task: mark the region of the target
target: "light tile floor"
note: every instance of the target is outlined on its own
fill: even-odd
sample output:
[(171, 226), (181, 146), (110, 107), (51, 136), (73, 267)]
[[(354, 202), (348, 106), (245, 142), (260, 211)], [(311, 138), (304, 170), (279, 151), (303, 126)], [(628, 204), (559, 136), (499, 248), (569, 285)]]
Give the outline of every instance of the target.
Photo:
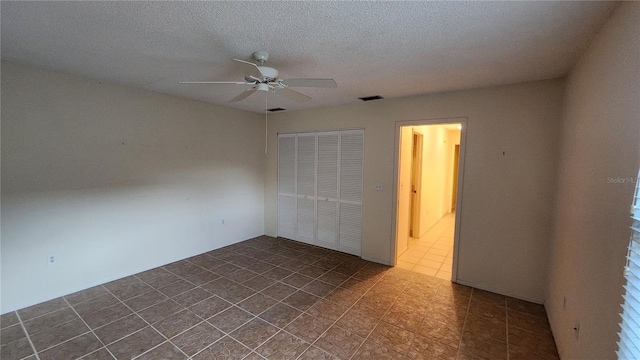
[(407, 250), (398, 257), (397, 267), (446, 280), (451, 280), (452, 272), (453, 244), (455, 221), (455, 213), (451, 213), (446, 215), (440, 220), (419, 239), (411, 238), (409, 241)]
[(479, 360), (559, 359), (543, 306), (464, 286), (415, 272), (365, 261), (357, 257), (292, 241), (262, 236), (163, 266), (26, 308), (4, 314), (0, 318), (0, 359), (5, 360), (128, 359), (152, 360), (189, 359), (286, 359), (365, 360), (380, 359), (405, 360), (436, 359)]

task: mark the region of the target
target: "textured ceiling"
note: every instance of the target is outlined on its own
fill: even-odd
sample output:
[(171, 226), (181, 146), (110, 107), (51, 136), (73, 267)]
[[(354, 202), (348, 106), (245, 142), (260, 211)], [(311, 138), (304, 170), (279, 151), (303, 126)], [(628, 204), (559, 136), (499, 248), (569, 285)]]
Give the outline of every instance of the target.
[(282, 78), (311, 77), (333, 77), (338, 83), (338, 89), (297, 88), (314, 99), (300, 105), (271, 93), (267, 96), (270, 108), (301, 109), (357, 102), (359, 96), (379, 95), (388, 98), (553, 78), (565, 75), (617, 3), (607, 2), (239, 2), (1, 2), (1, 54), (3, 59), (242, 109), (259, 112), (264, 111), (265, 93), (259, 92), (241, 102), (230, 104), (229, 100), (246, 88), (239, 85), (178, 85), (177, 81), (198, 80), (241, 81), (244, 73), (230, 59), (235, 58), (250, 60), (252, 52), (262, 49), (272, 54), (266, 65), (277, 68)]

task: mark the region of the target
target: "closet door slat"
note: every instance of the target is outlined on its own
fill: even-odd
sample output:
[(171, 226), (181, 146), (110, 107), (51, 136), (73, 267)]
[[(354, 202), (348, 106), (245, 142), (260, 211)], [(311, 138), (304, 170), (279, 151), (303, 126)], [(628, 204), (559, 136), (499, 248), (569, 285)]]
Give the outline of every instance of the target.
[(297, 195), (315, 196), (315, 192), (316, 178), (315, 174), (316, 170), (316, 138), (315, 134), (308, 135), (306, 134), (299, 134), (297, 138), (297, 150), (296, 148), (297, 160), (296, 162), (297, 166), (296, 175)]
[(315, 199), (311, 199), (302, 197), (297, 197), (297, 230), (295, 240), (296, 240), (311, 244), (315, 243), (315, 238), (314, 234), (315, 226)]
[(317, 195), (319, 198), (338, 199), (338, 152), (339, 134), (336, 132), (332, 132), (328, 133), (318, 133), (318, 161), (317, 172), (318, 176), (317, 181)]
[(339, 243), (338, 250), (356, 255), (360, 255), (361, 249), (362, 210), (362, 205), (342, 202), (339, 206)]
[(335, 250), (337, 249), (338, 227), (337, 228), (338, 223), (337, 216), (338, 212), (337, 205), (338, 205), (337, 201), (331, 200), (317, 200), (317, 245)]
[(364, 133), (361, 131), (346, 131), (341, 133), (340, 140), (340, 200), (344, 200), (362, 203), (363, 181), (363, 159)]
[(278, 193), (285, 194), (295, 194), (295, 166), (296, 144), (296, 136), (280, 136), (278, 140)]
[(279, 194), (278, 197), (278, 236), (292, 239), (295, 237), (296, 229), (296, 221), (297, 223), (296, 214), (296, 198), (295, 196)]

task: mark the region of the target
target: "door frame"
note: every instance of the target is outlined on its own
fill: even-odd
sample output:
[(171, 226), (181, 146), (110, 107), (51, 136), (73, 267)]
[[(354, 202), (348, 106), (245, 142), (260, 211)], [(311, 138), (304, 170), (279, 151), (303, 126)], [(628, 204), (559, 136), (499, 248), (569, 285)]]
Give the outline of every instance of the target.
[(412, 238), (420, 238), (421, 201), (422, 191), (422, 169), (423, 145), (424, 137), (422, 133), (412, 128), (411, 148), (412, 152), (411, 179), (411, 195), (410, 202), (411, 206), (410, 213), (410, 219), (409, 230)]
[(452, 275), (451, 281), (457, 282), (458, 259), (460, 239), (460, 231), (462, 223), (462, 208), (464, 176), (465, 163), (467, 119), (466, 117), (456, 117), (454, 118), (443, 118), (396, 121), (395, 125), (394, 146), (394, 163), (392, 201), (394, 220), (393, 218), (391, 233), (392, 237), (390, 253), (391, 252), (390, 265), (395, 266), (397, 263), (397, 257), (398, 253), (397, 244), (398, 198), (397, 198), (399, 182), (399, 163), (401, 126), (407, 126), (436, 125), (445, 125), (458, 123), (462, 125), (460, 137), (459, 169), (458, 174), (457, 194), (455, 219), (454, 240), (453, 256)]

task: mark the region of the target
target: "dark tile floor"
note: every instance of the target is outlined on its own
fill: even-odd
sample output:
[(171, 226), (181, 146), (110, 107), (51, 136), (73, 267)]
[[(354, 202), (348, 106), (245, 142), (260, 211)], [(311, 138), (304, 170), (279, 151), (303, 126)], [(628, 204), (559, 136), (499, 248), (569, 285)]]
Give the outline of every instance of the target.
[(463, 286), (418, 273), (368, 262), (352, 256), (291, 241), (262, 236), (7, 314), (1, 316), (1, 359), (55, 360), (76, 359), (342, 359), (559, 359), (542, 306)]

